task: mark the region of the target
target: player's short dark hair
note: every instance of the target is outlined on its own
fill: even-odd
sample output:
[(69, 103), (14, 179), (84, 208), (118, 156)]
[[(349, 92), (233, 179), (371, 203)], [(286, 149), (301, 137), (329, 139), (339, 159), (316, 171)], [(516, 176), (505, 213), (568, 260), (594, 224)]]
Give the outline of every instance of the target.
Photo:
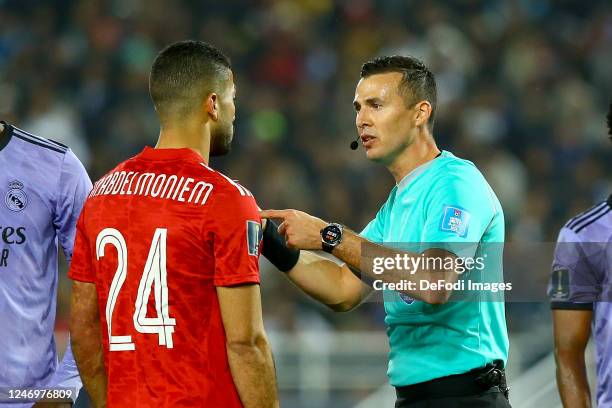
[(231, 71), (230, 59), (214, 46), (202, 41), (187, 40), (174, 43), (162, 50), (156, 57), (152, 66), (149, 81), (149, 91), (153, 102), (162, 122), (168, 117), (179, 118), (190, 114), (206, 96), (213, 92), (218, 93), (222, 91)]
[(607, 121), (608, 131), (610, 138), (611, 142), (612, 140), (612, 101), (611, 101), (609, 106), (609, 110), (607, 116)]
[(426, 100), (432, 105), (432, 111), (428, 123), (429, 130), (433, 130), (434, 120), (437, 102), (437, 89), (434, 75), (422, 61), (412, 56), (402, 56), (396, 55), (378, 57), (363, 64), (360, 74), (361, 78), (366, 78), (372, 75), (393, 72), (398, 72), (404, 74), (399, 86), (400, 93), (405, 96), (405, 101), (407, 106), (411, 106), (421, 100)]

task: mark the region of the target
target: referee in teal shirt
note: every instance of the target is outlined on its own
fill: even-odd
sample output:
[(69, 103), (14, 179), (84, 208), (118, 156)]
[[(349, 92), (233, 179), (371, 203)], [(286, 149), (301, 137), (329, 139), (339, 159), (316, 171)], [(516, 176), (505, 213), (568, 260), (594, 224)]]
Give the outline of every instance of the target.
[[(471, 282), (503, 284), (501, 255), (504, 238), (504, 218), (500, 203), (483, 176), (473, 164), (437, 147), (432, 134), (436, 104), (436, 86), (434, 76), (422, 62), (412, 57), (394, 56), (378, 58), (363, 65), (354, 101), (359, 138), (368, 159), (385, 165), (396, 180), (396, 185), (374, 219), (358, 234), (339, 224), (330, 223), (296, 210), (268, 210), (260, 212), (262, 217), (282, 220), (278, 230), (271, 221), (264, 228), (263, 254), (309, 295), (337, 311), (347, 311), (355, 307), (374, 289), (384, 291), (387, 331), (390, 343), (388, 376), (397, 393), (396, 407), (509, 407), (504, 370), (508, 355), (508, 341), (502, 291), (492, 295), (484, 290), (469, 290)], [(339, 262), (311, 250), (322, 250), (334, 254)]]

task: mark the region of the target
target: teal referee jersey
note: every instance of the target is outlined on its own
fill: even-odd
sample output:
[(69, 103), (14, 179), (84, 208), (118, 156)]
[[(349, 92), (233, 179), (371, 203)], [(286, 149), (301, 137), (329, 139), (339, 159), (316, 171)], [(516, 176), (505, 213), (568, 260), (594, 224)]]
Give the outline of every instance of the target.
[[(474, 164), (444, 150), (439, 157), (415, 169), (396, 185), (375, 217), (360, 234), (373, 242), (414, 249), (415, 244), (420, 252), (433, 247), (447, 249), (459, 256), (484, 260), (480, 266), (485, 266), (479, 272), (486, 281), (503, 281), (501, 255), (504, 238), (504, 217), (500, 203), (493, 191)], [(440, 306), (417, 301), (397, 292), (387, 291), (384, 293), (387, 331), (390, 343), (388, 375), (392, 386), (406, 386), (446, 376), (463, 373), (481, 367), (495, 360), (507, 361), (509, 347), (505, 318), (503, 295), (492, 298), (484, 291), (474, 291), (470, 300), (449, 302)], [(493, 256), (486, 252), (496, 252)]]

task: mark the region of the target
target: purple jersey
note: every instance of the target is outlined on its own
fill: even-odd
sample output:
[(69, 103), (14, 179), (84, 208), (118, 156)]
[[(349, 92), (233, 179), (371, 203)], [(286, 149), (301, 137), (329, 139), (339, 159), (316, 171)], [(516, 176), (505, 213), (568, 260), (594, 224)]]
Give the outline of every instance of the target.
[(572, 219), (563, 227), (559, 235), (553, 263), (549, 293), (552, 309), (593, 310), (592, 332), (596, 346), (597, 386), (597, 400), (600, 407), (612, 407), (612, 326), (610, 322), (612, 316), (612, 197)]
[(69, 387), (80, 390), (81, 382), (69, 347), (64, 358), (59, 365), (53, 333), (55, 324), (57, 287), (58, 283), (58, 242), (67, 259), (71, 258), (77, 220), (84, 201), (91, 188), (91, 183), (85, 169), (70, 149), (58, 143), (29, 134), (9, 125), (5, 125), (5, 134), (0, 140), (0, 324), (2, 331), (0, 338), (0, 406), (16, 407), (6, 400), (7, 388)]

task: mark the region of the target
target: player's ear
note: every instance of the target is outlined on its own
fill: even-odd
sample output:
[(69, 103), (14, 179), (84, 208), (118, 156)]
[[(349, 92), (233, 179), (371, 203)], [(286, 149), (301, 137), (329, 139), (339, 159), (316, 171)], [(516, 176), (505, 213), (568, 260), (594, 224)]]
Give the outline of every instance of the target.
[(204, 103), (204, 107), (207, 114), (215, 121), (217, 121), (219, 116), (219, 103), (218, 96), (216, 93), (212, 93), (207, 96), (207, 97)]
[(424, 100), (419, 102), (415, 106), (415, 123), (416, 127), (426, 125), (431, 115), (432, 109), (430, 102)]

